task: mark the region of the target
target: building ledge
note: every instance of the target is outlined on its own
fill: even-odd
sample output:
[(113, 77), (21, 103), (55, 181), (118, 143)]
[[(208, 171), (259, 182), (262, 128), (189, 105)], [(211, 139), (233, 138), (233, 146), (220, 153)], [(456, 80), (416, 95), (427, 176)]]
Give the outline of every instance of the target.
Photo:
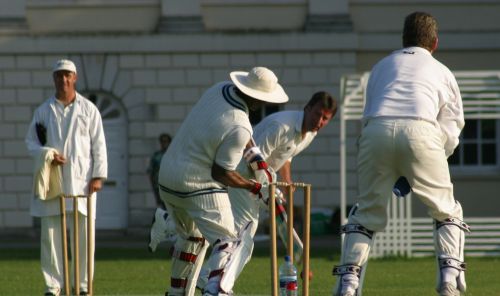
[(30, 33), (39, 34), (80, 33), (139, 33), (154, 32), (159, 21), (161, 8), (159, 0), (123, 0), (97, 1), (75, 1), (53, 0), (39, 1), (29, 0), (26, 4), (26, 17)]

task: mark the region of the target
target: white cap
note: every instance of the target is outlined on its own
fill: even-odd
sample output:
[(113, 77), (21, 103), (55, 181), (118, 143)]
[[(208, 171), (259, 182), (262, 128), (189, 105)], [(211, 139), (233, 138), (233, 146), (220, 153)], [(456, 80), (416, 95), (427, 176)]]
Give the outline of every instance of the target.
[(56, 62), (53, 69), (53, 73), (57, 72), (58, 71), (65, 70), (73, 72), (76, 74), (77, 72), (75, 64), (71, 61), (66, 59), (61, 59)]
[(230, 77), (235, 86), (245, 94), (255, 99), (271, 103), (283, 103), (287, 102), (289, 98), (281, 86), (278, 82), (278, 79), (272, 71), (264, 67), (253, 67), (250, 72), (236, 71), (230, 73)]

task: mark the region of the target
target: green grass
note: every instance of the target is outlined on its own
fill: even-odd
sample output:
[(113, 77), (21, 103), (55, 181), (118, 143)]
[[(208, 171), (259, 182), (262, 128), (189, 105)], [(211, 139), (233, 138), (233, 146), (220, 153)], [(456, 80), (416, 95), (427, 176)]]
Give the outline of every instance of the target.
[[(155, 254), (151, 254), (144, 250), (120, 248), (118, 249), (98, 249), (96, 255), (96, 272), (94, 284), (96, 295), (162, 295), (169, 282), (170, 261), (165, 247)], [(408, 259), (398, 258), (370, 260), (363, 295), (371, 296), (434, 295), (435, 273), (435, 263), (433, 258)], [(14, 250), (0, 249), (0, 295), (42, 295), (44, 287), (39, 262), (39, 251), (35, 249), (26, 249)], [(500, 258), (467, 258), (468, 268), (467, 274), (468, 290), (467, 295), (500, 295)], [(257, 250), (254, 257), (244, 271), (234, 290), (236, 295), (270, 295), (270, 263), (265, 250)], [(332, 266), (337, 263), (338, 254), (333, 254), (326, 250), (311, 250), (311, 267), (314, 273), (314, 278), (310, 284), (310, 296), (330, 295), (335, 280), (331, 273)]]

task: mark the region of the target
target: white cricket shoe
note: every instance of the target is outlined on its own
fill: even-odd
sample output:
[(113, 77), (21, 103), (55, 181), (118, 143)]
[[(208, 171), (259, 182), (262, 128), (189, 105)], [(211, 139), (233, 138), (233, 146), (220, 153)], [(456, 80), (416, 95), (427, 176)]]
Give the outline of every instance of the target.
[(158, 207), (154, 216), (153, 221), (150, 232), (149, 243), (148, 247), (150, 252), (154, 252), (159, 244), (164, 241), (174, 241), (176, 238), (175, 225), (168, 213), (168, 212)]

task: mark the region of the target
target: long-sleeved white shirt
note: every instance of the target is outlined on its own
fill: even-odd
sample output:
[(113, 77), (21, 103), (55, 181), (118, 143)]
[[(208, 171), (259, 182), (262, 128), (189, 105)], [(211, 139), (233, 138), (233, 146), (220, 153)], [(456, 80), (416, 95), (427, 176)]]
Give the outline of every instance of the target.
[(458, 85), (454, 76), (448, 68), (434, 58), (428, 50), (418, 47), (410, 47), (397, 50), (377, 63), (372, 69), (366, 91), (366, 100), (363, 118), (365, 120), (375, 117), (412, 118), (426, 120), (439, 126), (445, 138), (444, 146), (447, 156), (451, 155), (459, 142), (458, 137), (464, 125), (464, 119), (462, 101)]
[[(107, 152), (102, 119), (98, 109), (93, 103), (77, 93), (75, 101), (64, 109), (55, 97), (51, 97), (35, 110), (32, 121), (29, 127), (25, 140), (29, 153), (33, 156), (38, 155), (43, 148), (40, 143), (36, 133), (35, 123), (42, 123), (47, 131), (47, 142), (45, 147), (53, 148), (66, 158), (67, 162), (61, 166), (63, 192), (68, 195), (75, 195), (88, 194), (88, 184), (92, 178), (107, 178)], [(31, 215), (36, 216), (48, 216), (60, 214), (59, 203), (58, 199), (45, 201), (33, 197), (31, 204)], [(78, 211), (86, 215), (87, 211), (87, 204), (85, 199), (78, 199)], [(71, 209), (72, 201), (68, 200), (66, 209)], [(95, 214), (95, 197), (93, 206)]]
[(308, 147), (318, 133), (314, 132), (306, 132), (302, 139), (302, 123), (304, 116), (304, 111), (282, 111), (270, 115), (265, 118), (258, 124), (254, 128), (254, 139), (257, 145), (261, 150), (268, 165), (276, 171), (282, 167), (286, 161), (291, 161), (292, 158)]
[[(266, 117), (254, 127), (254, 132), (253, 136), (255, 143), (261, 151), (265, 160), (274, 171), (278, 171), (284, 165), (286, 161), (290, 161), (297, 155), (309, 146), (317, 134), (317, 132), (306, 132), (302, 138), (302, 124), (304, 116), (304, 111), (280, 111), (272, 114)], [(248, 166), (245, 160), (242, 160), (238, 166), (238, 172), (247, 178), (254, 178), (253, 172)]]
[(216, 84), (205, 92), (184, 121), (162, 159), (159, 175), (159, 181), (160, 187), (177, 195), (186, 197), (217, 192), (226, 191), (225, 186), (212, 178), (211, 170), (214, 163), (227, 170), (235, 170), (242, 157), (244, 148), (249, 141), (252, 134), (252, 128), (248, 117), (249, 111), (246, 103), (234, 93), (234, 85), (227, 81)]

